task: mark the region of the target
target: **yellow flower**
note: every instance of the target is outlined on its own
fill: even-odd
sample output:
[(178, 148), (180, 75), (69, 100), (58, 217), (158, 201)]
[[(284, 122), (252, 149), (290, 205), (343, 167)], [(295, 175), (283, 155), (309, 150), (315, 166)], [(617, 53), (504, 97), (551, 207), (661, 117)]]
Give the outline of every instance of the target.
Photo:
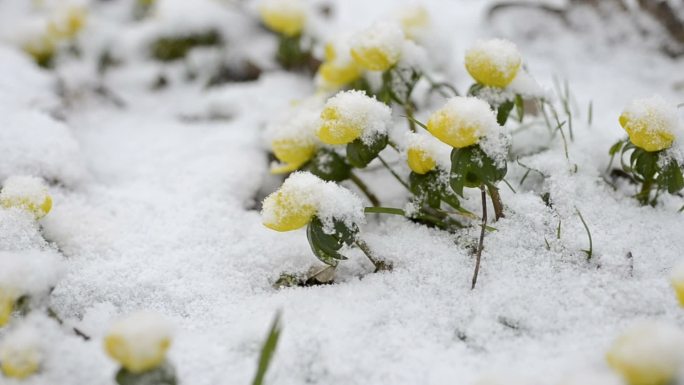
[(412, 40), (416, 40), (426, 29), (430, 23), (430, 17), (425, 7), (418, 5), (412, 5), (414, 6), (409, 6), (401, 10), (398, 15), (398, 18), (401, 25), (402, 29), (407, 37)]
[(428, 152), (421, 148), (415, 147), (410, 147), (407, 152), (407, 161), (409, 166), (412, 171), (418, 174), (424, 174), (433, 170), (436, 166), (436, 161), (432, 158)]
[(503, 88), (509, 85), (517, 75), (522, 63), (522, 58), (516, 46), (511, 42), (499, 39), (493, 39), (478, 42), (466, 52), (465, 61), (465, 66), (470, 75), (480, 84), (487, 86)]
[(129, 316), (114, 324), (104, 341), (105, 349), (109, 356), (118, 362), (127, 370), (134, 373), (138, 373), (154, 369), (164, 362), (167, 351), (171, 344), (170, 334), (165, 324), (156, 314), (141, 312)]
[(678, 124), (677, 112), (675, 108), (667, 104), (662, 98), (656, 96), (651, 98), (638, 100), (633, 101), (623, 112), (619, 118), (620, 124), (628, 134), (631, 142), (636, 146), (650, 152), (663, 150), (671, 146), (675, 138), (674, 132)]
[(350, 143), (365, 134), (385, 133), (391, 119), (391, 110), (387, 106), (373, 98), (368, 96), (362, 91), (353, 90), (340, 92), (327, 101), (320, 116), (321, 124), (316, 134), (322, 142), (332, 145), (338, 145)]
[(306, 20), (306, 13), (304, 7), (300, 1), (296, 0), (267, 0), (262, 3), (259, 9), (262, 21), (269, 28), (275, 32), (290, 37), (294, 37), (300, 35), (304, 27)]
[(438, 139), (451, 146), (457, 148), (467, 147), (478, 143), (480, 138), (488, 133), (490, 127), (498, 127), (496, 120), (487, 103), (479, 99), (472, 97), (454, 97), (448, 101), (446, 105), (432, 114), (428, 121), (427, 126), (428, 131)]
[(47, 66), (54, 56), (56, 51), (56, 43), (54, 39), (46, 35), (41, 36), (37, 36), (23, 43), (21, 49), (27, 54), (33, 58), (36, 63), (42, 66)]
[(303, 193), (294, 189), (289, 189), (284, 184), (281, 189), (267, 196), (263, 203), (263, 224), (270, 229), (282, 232), (294, 230), (306, 226), (315, 215), (317, 210), (313, 204), (308, 202), (299, 194)]
[(52, 37), (59, 39), (72, 39), (84, 28), (87, 17), (87, 12), (85, 8), (72, 6), (63, 11), (48, 23), (48, 34)]
[(16, 300), (16, 296), (8, 290), (0, 288), (0, 327), (5, 326), (9, 320), (14, 308)]
[(681, 306), (684, 307), (684, 264), (681, 264), (674, 269), (671, 275), (670, 282), (675, 292), (677, 298)]
[(287, 138), (285, 139), (277, 139), (272, 142), (272, 149), (277, 159), (284, 163), (272, 168), (271, 172), (275, 174), (281, 174), (291, 172), (296, 170), (311, 159), (315, 155), (316, 149), (315, 144), (309, 141)]
[(38, 219), (42, 218), (51, 210), (52, 204), (52, 200), (47, 191), (41, 179), (33, 177), (23, 176), (15, 176), (7, 179), (0, 193), (0, 205), (6, 208), (20, 208), (30, 212)]
[(326, 88), (335, 89), (342, 87), (358, 79), (361, 75), (361, 71), (355, 63), (351, 62), (344, 66), (340, 66), (333, 62), (323, 62), (319, 68), (318, 72), (326, 87)]
[(351, 56), (360, 67), (372, 71), (385, 71), (393, 67), (399, 60), (401, 56), (403, 46), (404, 38), (403, 32), (399, 26), (393, 23), (379, 23), (362, 32), (357, 35), (352, 43), (351, 52)]
[(322, 124), (318, 132), (319, 139), (324, 143), (333, 145), (346, 144), (360, 137), (364, 128), (355, 121), (344, 119), (344, 117), (340, 110), (334, 106), (326, 106), (321, 113)]
[(35, 340), (35, 330), (22, 329), (18, 329), (6, 336), (0, 349), (0, 368), (5, 376), (20, 379), (24, 379), (37, 372), (40, 366), (41, 357), (41, 353)]
[(615, 371), (619, 372), (629, 385), (664, 385), (670, 383), (676, 374), (681, 359), (682, 337), (680, 331), (667, 325), (651, 324), (646, 323), (632, 328), (616, 340), (606, 355), (607, 362)]

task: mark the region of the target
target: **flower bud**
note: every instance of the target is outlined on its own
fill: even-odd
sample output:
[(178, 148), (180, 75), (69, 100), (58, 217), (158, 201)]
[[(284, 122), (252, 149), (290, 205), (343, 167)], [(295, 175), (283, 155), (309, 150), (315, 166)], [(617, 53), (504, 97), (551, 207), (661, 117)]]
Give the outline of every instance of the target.
[(679, 125), (676, 107), (670, 105), (662, 98), (658, 96), (654, 96), (650, 98), (636, 100), (627, 106), (619, 118), (620, 124), (628, 134), (631, 142), (636, 146), (650, 152), (663, 150), (671, 146), (675, 138), (675, 132), (679, 129)]
[(293, 37), (300, 35), (306, 23), (306, 10), (303, 3), (299, 0), (265, 0), (260, 5), (259, 10), (262, 21), (268, 28), (284, 36)]
[(36, 334), (36, 331), (28, 327), (23, 326), (7, 334), (0, 345), (0, 368), (5, 376), (18, 379), (23, 379), (28, 377), (37, 372), (40, 366), (42, 355)]
[(365, 69), (372, 71), (385, 71), (396, 65), (401, 57), (404, 39), (404, 35), (401, 29), (396, 23), (386, 22), (378, 23), (354, 36), (351, 48), (351, 55), (358, 65)]
[(672, 326), (656, 323), (643, 323), (633, 327), (616, 339), (606, 356), (608, 364), (623, 377), (629, 385), (665, 385), (674, 379), (682, 359), (682, 347), (684, 347), (684, 338), (680, 330)]
[(479, 41), (466, 52), (465, 61), (466, 68), (470, 75), (479, 83), (486, 86), (503, 88), (509, 85), (517, 75), (522, 63), (521, 55), (515, 44), (509, 41), (500, 39), (491, 39), (493, 40)]
[(461, 148), (470, 146), (478, 143), (481, 137), (485, 136), (498, 126), (496, 119), (488, 104), (482, 100), (472, 97), (453, 97), (447, 101), (444, 107), (434, 112), (429, 119), (427, 125), (428, 131), (433, 134), (436, 138), (449, 145), (456, 148)]
[(373, 98), (368, 96), (362, 91), (345, 91), (339, 93), (327, 101), (321, 114), (322, 123), (317, 133), (318, 138), (324, 143), (334, 145), (346, 144), (360, 138), (365, 142), (371, 142), (376, 135), (386, 133), (391, 120), (391, 112), (390, 108)]
[(29, 176), (14, 176), (6, 179), (0, 194), (0, 205), (6, 208), (21, 208), (33, 214), (37, 220), (41, 218), (51, 211), (52, 204), (52, 200), (42, 179)]
[(104, 340), (105, 349), (109, 356), (118, 362), (127, 370), (133, 373), (139, 373), (154, 369), (165, 361), (167, 351), (171, 344), (171, 334), (167, 324), (158, 314), (145, 312), (138, 312), (130, 315), (113, 324)]

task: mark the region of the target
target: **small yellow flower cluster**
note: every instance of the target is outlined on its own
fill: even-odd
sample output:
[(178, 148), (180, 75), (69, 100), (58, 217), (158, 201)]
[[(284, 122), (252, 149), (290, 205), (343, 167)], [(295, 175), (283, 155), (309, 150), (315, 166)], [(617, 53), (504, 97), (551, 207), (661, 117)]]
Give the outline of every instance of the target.
[(371, 139), (377, 134), (381, 134), (386, 132), (391, 120), (391, 109), (374, 98), (368, 96), (362, 91), (342, 91), (327, 101), (320, 116), (321, 124), (317, 132), (318, 138), (324, 143), (331, 145), (340, 145), (349, 143), (359, 138), (366, 138)]
[(487, 103), (479, 99), (472, 97), (453, 97), (442, 108), (434, 112), (430, 117), (427, 124), (428, 131), (441, 141), (455, 148), (461, 148), (470, 146), (476, 144), (494, 128), (498, 127), (495, 116)]
[(631, 142), (636, 146), (650, 152), (659, 151), (670, 147), (675, 139), (675, 133), (679, 124), (677, 116), (677, 112), (675, 106), (669, 106), (661, 97), (655, 96), (650, 98), (637, 100), (633, 101), (623, 112), (619, 118), (619, 122), (628, 134)]
[(307, 18), (306, 9), (301, 0), (264, 0), (259, 7), (259, 11), (262, 21), (268, 28), (277, 33), (289, 37), (295, 37), (301, 34), (305, 26)]
[(31, 376), (39, 370), (42, 357), (42, 353), (34, 330), (28, 326), (22, 325), (5, 336), (0, 347), (0, 369), (5, 376), (21, 380)]
[(41, 179), (35, 177), (25, 176), (14, 176), (6, 179), (0, 192), (0, 205), (6, 208), (17, 208), (25, 210), (34, 215), (36, 219), (40, 219), (49, 213), (52, 207), (52, 200), (47, 191), (47, 188)]
[(133, 373), (140, 373), (154, 369), (161, 365), (166, 360), (166, 353), (171, 345), (171, 334), (168, 325), (159, 315), (147, 312), (137, 312), (122, 319), (112, 325), (104, 340), (105, 349), (109, 356), (120, 364), (127, 370)]
[(684, 345), (684, 336), (679, 329), (668, 325), (656, 323), (643, 323), (633, 327), (617, 338), (606, 355), (606, 359), (609, 365), (624, 378), (629, 385), (665, 385), (672, 382), (682, 362), (682, 349)]
[(510, 41), (499, 39), (491, 39), (493, 40), (479, 41), (466, 52), (465, 61), (465, 66), (470, 75), (480, 84), (491, 87), (504, 88), (508, 86), (514, 79), (518, 73), (522, 64), (522, 57), (516, 46)]

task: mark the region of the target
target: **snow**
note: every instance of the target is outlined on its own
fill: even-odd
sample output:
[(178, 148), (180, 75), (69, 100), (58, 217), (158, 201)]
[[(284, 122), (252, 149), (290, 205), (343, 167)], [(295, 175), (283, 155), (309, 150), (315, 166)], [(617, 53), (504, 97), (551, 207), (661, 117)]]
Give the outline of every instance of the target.
[(6, 374), (11, 371), (31, 371), (31, 368), (37, 369), (43, 356), (40, 338), (40, 331), (33, 326), (27, 323), (12, 330), (0, 341), (0, 366)]
[[(503, 39), (491, 39), (487, 40), (477, 40), (466, 52), (466, 62), (472, 57), (475, 60), (485, 60), (489, 63), (493, 64), (500, 72), (506, 73), (513, 67), (519, 66), (522, 61), (522, 57), (517, 47), (513, 42)], [(477, 63), (472, 64), (477, 65)]]
[[(0, 179), (25, 173), (48, 180), (55, 207), (39, 224), (21, 211), (0, 209), (0, 249), (26, 257), (36, 252), (61, 253), (65, 270), (46, 301), (64, 321), (63, 327), (37, 309), (0, 330), (0, 342), (20, 325), (29, 324), (43, 343), (43, 369), (22, 384), (112, 384), (118, 366), (105, 353), (102, 341), (113, 321), (142, 308), (159, 313), (174, 326), (173, 345), (168, 352), (182, 384), (248, 384), (256, 368), (259, 349), (276, 310), (282, 310), (283, 334), (266, 382), (282, 384), (448, 384), (456, 381), (467, 385), (495, 376), (542, 384), (622, 384), (604, 359), (615, 337), (643, 318), (682, 326), (684, 315), (668, 281), (671, 268), (682, 263), (682, 198), (664, 194), (656, 207), (640, 207), (633, 197), (637, 187), (618, 180), (614, 188), (605, 182), (609, 146), (626, 136), (617, 119), (628, 102), (660, 92), (669, 105), (682, 103), (682, 58), (668, 58), (643, 39), (626, 17), (606, 19), (576, 9), (567, 16), (583, 28), (568, 28), (529, 9), (483, 19), (490, 1), (423, 1), (439, 44), (429, 57), (441, 63), (435, 78), (448, 80), (463, 93), (472, 82), (463, 65), (464, 51), (476, 40), (498, 35), (514, 41), (525, 54), (526, 70), (548, 91), (554, 76), (569, 81), (575, 140), (568, 139), (568, 159), (559, 133), (551, 134), (541, 118), (524, 127), (509, 121), (512, 144), (506, 179), (517, 192), (499, 185), (507, 217), (489, 225), (498, 229), (487, 233), (478, 287), (469, 290), (474, 261), (471, 251), (480, 232), (477, 224), (451, 235), (396, 216), (369, 215), (359, 233), (375, 253), (394, 264), (394, 271), (372, 275), (372, 266), (356, 248), (345, 253), (350, 259), (339, 264), (334, 285), (274, 290), (271, 286), (281, 272), (302, 272), (319, 263), (312, 255), (303, 230), (282, 234), (263, 227), (257, 204), (283, 182), (271, 174), (262, 132), (293, 103), (315, 93), (311, 76), (277, 70), (271, 55), (277, 44), (272, 34), (259, 28), (257, 16), (221, 2), (177, 1), (198, 7), (183, 14), (190, 27), (214, 26), (200, 8), (225, 10), (226, 59), (251, 58), (266, 71), (255, 82), (232, 82), (210, 88), (184, 77), (185, 63), (160, 64), (133, 50), (117, 51), (158, 35), (156, 28), (174, 30), (172, 22), (152, 17), (133, 23), (127, 1), (92, 2), (80, 60), (62, 51), (53, 71), (40, 70), (14, 44), (0, 42)], [(389, 16), (398, 5), (396, 0), (335, 0), (332, 18), (321, 20), (330, 36), (353, 33)], [(402, 186), (374, 163), (356, 172), (386, 206), (403, 207), (407, 196)], [(95, 69), (96, 53), (109, 42), (123, 62), (99, 78)], [(424, 121), (451, 96), (416, 94), (417, 120)], [(0, 18), (20, 22), (30, 19), (29, 2), (0, 1)], [(101, 83), (125, 101), (120, 108), (85, 87)], [(389, 148), (381, 155), (403, 177), (409, 175), (405, 160)], [(389, 129), (392, 138), (403, 138), (407, 123), (397, 107)], [(478, 215), (481, 209), (478, 191), (466, 191), (462, 206)], [(579, 208), (592, 232), (594, 256), (587, 262), (588, 236), (575, 211)], [(148, 85), (162, 72), (170, 79), (168, 88), (152, 91)], [(74, 93), (59, 95), (55, 86), (60, 79)], [(200, 55), (192, 57), (193, 66), (213, 64)], [(75, 326), (91, 337), (88, 342), (72, 333)], [(593, 102), (593, 121), (588, 123), (588, 103)], [(548, 192), (551, 206), (539, 197)], [(0, 23), (12, 32), (14, 23)]]
[(377, 22), (353, 35), (351, 42), (351, 48), (352, 52), (357, 52), (363, 55), (363, 53), (376, 51), (382, 53), (390, 63), (397, 63), (401, 57), (405, 39), (403, 31), (398, 23), (389, 21)]
[(360, 137), (363, 142), (369, 144), (375, 141), (378, 136), (386, 134), (391, 121), (391, 110), (388, 106), (369, 96), (363, 91), (352, 90), (350, 91), (342, 91), (327, 100), (324, 106), (324, 110), (331, 110), (336, 112), (336, 119), (327, 119), (323, 118), (327, 123), (332, 125), (331, 130), (333, 131), (346, 129), (348, 127), (361, 128), (361, 133)]
[(137, 372), (140, 367), (146, 364), (157, 363), (162, 360), (172, 341), (171, 329), (166, 320), (158, 314), (147, 311), (139, 311), (128, 315), (112, 324), (105, 340), (108, 352), (114, 359), (118, 360), (130, 370)]
[(422, 150), (430, 158), (436, 161), (442, 170), (450, 170), (451, 166), (451, 147), (438, 140), (433, 136), (423, 132), (417, 133), (409, 132), (411, 133), (406, 133), (405, 143), (405, 147), (407, 150), (413, 148)]
[(42, 302), (42, 297), (46, 297), (51, 289), (56, 285), (64, 270), (61, 256), (53, 251), (23, 250), (21, 251), (4, 251), (0, 252), (0, 290), (12, 293), (15, 300), (22, 296), (26, 295), (39, 298), (34, 298), (38, 303)]

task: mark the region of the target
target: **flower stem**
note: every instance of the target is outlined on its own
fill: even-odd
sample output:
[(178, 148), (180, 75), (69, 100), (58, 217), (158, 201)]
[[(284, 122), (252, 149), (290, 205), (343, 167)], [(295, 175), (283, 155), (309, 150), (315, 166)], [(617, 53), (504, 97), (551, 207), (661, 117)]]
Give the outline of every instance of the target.
[(473, 275), (471, 289), (472, 290), (475, 288), (479, 272), (481, 260), (481, 257), (484, 245), (484, 238), (486, 229), (487, 219), (487, 208), (486, 199), (487, 195), (486, 193), (485, 186), (481, 184), (480, 188), (481, 192), (482, 206), (482, 225), (476, 257), (476, 263)]
[(488, 185), (487, 188), (494, 208), (495, 216), (495, 220), (499, 220), (501, 218), (505, 217), (503, 206), (499, 192), (498, 188), (492, 185)]
[(361, 239), (356, 239), (355, 243), (371, 262), (375, 267), (375, 272), (382, 271), (392, 271), (392, 264), (387, 262), (376, 259), (373, 255), (373, 253), (369, 246)]
[(368, 187), (358, 176), (353, 173), (350, 173), (349, 178), (366, 196), (369, 200), (373, 206), (380, 206), (380, 202), (376, 195), (370, 191)]
[(383, 158), (379, 155), (377, 157), (383, 165), (393, 176), (398, 181), (410, 192), (410, 188), (406, 182), (395, 172)]
[(649, 177), (644, 179), (643, 184), (641, 190), (637, 195), (637, 198), (642, 205), (646, 205), (649, 204), (650, 196), (650, 191), (652, 187), (653, 181), (653, 177)]

